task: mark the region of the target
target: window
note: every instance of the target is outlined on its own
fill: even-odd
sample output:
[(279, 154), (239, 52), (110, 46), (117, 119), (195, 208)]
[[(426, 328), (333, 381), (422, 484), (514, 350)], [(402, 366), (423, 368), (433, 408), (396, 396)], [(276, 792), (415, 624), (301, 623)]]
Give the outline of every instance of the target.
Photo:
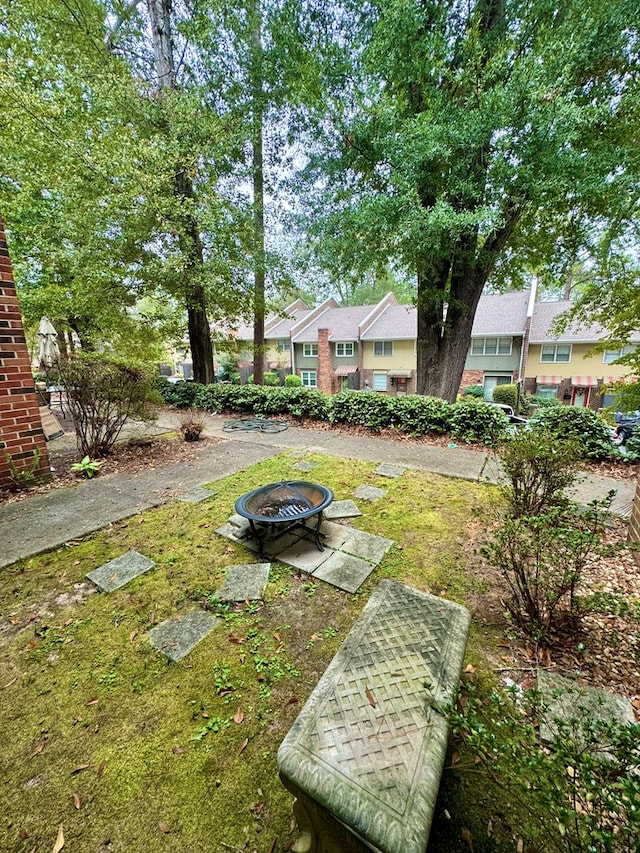
[(556, 385), (537, 385), (536, 392), (536, 396), (537, 396), (543, 399), (553, 399), (557, 398), (558, 386)]
[(563, 344), (548, 344), (546, 345), (542, 345), (540, 359), (542, 363), (559, 362), (569, 363), (571, 359), (571, 345)]
[(286, 352), (290, 351), (290, 339), (279, 339), (277, 342), (277, 352)]
[(336, 343), (336, 357), (350, 357), (354, 355), (354, 342), (345, 342), (343, 343)]
[(471, 355), (491, 355), (508, 356), (512, 354), (512, 337), (488, 337), (486, 338), (477, 338), (472, 341)]
[(306, 357), (317, 357), (318, 353), (318, 343), (303, 343), (303, 355)]
[[(393, 356), (393, 341), (374, 341), (374, 356)], [(385, 376), (385, 391), (386, 389), (386, 374)]]
[(316, 370), (302, 370), (301, 375), (302, 385), (306, 387), (317, 387)]
[(611, 364), (623, 356), (635, 352), (637, 346), (627, 345), (617, 349), (605, 350), (604, 353), (603, 362), (606, 364)]
[(377, 373), (373, 372), (373, 390), (378, 391), (387, 391), (387, 373)]

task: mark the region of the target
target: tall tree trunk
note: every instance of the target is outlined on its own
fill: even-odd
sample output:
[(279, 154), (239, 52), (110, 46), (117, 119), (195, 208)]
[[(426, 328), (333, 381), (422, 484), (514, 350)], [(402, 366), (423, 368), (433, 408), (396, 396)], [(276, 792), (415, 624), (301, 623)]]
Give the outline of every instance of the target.
[[(194, 380), (207, 384), (214, 382), (213, 351), (209, 322), (207, 316), (205, 294), (200, 278), (203, 267), (203, 251), (197, 219), (191, 211), (183, 215), (179, 232), (179, 242), (185, 261), (185, 299), (188, 321), (188, 330), (193, 367)], [(150, 19), (158, 87), (160, 91), (177, 89), (171, 30), (171, 0), (147, 0)], [(183, 202), (193, 200), (193, 184), (181, 163), (174, 178), (175, 193), (180, 207), (190, 211), (193, 207)]]
[(265, 281), (266, 275), (264, 213), (263, 119), (264, 104), (261, 26), (261, 11), (260, 0), (252, 0), (250, 6), (251, 28), (251, 44), (252, 132), (253, 218), (254, 301), (253, 374), (254, 383), (262, 385), (264, 381), (265, 335)]

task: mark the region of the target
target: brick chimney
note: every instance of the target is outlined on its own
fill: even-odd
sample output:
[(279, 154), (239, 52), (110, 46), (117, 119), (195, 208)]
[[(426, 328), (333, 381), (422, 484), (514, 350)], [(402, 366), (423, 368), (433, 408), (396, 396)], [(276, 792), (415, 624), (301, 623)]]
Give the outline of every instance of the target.
[(318, 329), (318, 352), (317, 375), (317, 388), (327, 394), (333, 393), (333, 374), (331, 354), (329, 339), (330, 330), (326, 328)]
[(50, 477), (49, 459), (31, 369), (31, 361), (27, 347), (6, 239), (3, 220), (0, 215), (0, 489), (11, 485), (9, 457), (18, 470), (30, 469), (39, 449), (40, 459), (34, 475), (42, 479)]

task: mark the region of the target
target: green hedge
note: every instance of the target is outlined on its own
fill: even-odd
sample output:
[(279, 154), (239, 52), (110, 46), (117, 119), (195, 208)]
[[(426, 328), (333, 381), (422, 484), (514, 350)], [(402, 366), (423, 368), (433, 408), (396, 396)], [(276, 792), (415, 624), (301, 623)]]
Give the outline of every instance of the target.
[(511, 406), (514, 412), (517, 412), (518, 406), (518, 390), (515, 384), (510, 383), (508, 384), (496, 385), (492, 393), (493, 402), (500, 404)]
[(594, 410), (564, 406), (552, 406), (538, 410), (530, 420), (531, 425), (540, 425), (557, 438), (564, 440), (575, 440), (580, 448), (582, 456), (591, 459), (606, 459), (611, 457), (616, 451), (610, 436), (610, 429), (604, 421)]

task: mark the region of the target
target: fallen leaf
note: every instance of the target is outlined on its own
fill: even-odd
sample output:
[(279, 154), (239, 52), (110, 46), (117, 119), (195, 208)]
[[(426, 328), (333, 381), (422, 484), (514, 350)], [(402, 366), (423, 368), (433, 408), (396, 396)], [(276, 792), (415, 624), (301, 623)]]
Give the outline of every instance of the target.
[(159, 822), (158, 825), (159, 829), (164, 833), (170, 833), (171, 830), (167, 824), (163, 822)]
[(77, 766), (73, 769), (72, 770), (70, 775), (74, 775), (89, 768), (89, 764), (82, 764)]
[(20, 618), (18, 617), (10, 617), (8, 620), (10, 624), (15, 625), (19, 623), (20, 622)]
[(93, 697), (93, 698), (89, 700), (85, 703), (86, 707), (88, 707), (96, 704), (100, 701), (98, 697)]
[(524, 853), (524, 844), (523, 839), (519, 838), (517, 842), (517, 846), (516, 849), (517, 853)]
[(235, 632), (232, 632), (229, 636), (229, 641), (236, 644), (240, 644), (244, 642), (244, 638), (239, 637)]
[(249, 739), (247, 738), (246, 737), (241, 746), (238, 754), (241, 754), (247, 746), (249, 742)]
[(375, 708), (377, 704), (375, 699), (372, 693), (368, 687), (366, 687), (365, 690), (365, 694), (368, 701), (371, 706)]
[(172, 753), (175, 754), (182, 754), (186, 752), (186, 747), (174, 746), (172, 749)]
[(280, 643), (276, 648), (274, 653), (277, 654), (278, 654), (285, 648), (284, 643)]
[(460, 754), (458, 751), (454, 751), (452, 755), (451, 762), (452, 766), (457, 764), (460, 762), (461, 758)]
[(59, 827), (56, 841), (53, 848), (52, 853), (59, 853), (64, 847), (65, 842), (64, 839), (63, 827), (62, 823)]
[(492, 838), (493, 834), (493, 824), (491, 819), (489, 819), (487, 826), (487, 836)]
[(279, 634), (277, 633), (273, 633), (273, 637), (279, 642), (281, 641), (281, 638)]
[(294, 696), (292, 696), (286, 701), (285, 706), (285, 707), (289, 705), (294, 704), (298, 702), (298, 698)]
[(28, 833), (23, 829), (21, 829), (18, 834), (20, 839), (24, 841), (25, 840), (29, 837)]
[(244, 664), (245, 660), (245, 655), (243, 654), (239, 656), (239, 662), (242, 664)]
[(461, 832), (461, 837), (467, 846), (470, 851), (473, 851), (473, 838), (472, 834), (468, 828), (464, 827)]
[(14, 677), (14, 678), (1, 687), (3, 688), (1, 689), (6, 689), (12, 685), (17, 681), (17, 677)]
[(469, 663), (465, 669), (465, 673), (469, 673), (472, 674), (476, 672), (476, 667)]
[(138, 519), (138, 523), (141, 524), (145, 522), (145, 518), (143, 517), (142, 517)]
[(238, 710), (235, 715), (234, 714), (233, 720), (236, 724), (240, 724), (244, 720), (244, 716), (243, 712), (239, 709)]
[(277, 840), (278, 839), (274, 839), (272, 842), (270, 847), (268, 853), (274, 853), (275, 848)]
[(73, 619), (71, 618), (69, 618), (64, 624), (63, 622), (63, 627), (67, 627), (71, 625), (73, 623)]
[(74, 805), (77, 810), (80, 810), (81, 806), (81, 799), (79, 795), (75, 792), (74, 791), (73, 796)]
[(105, 761), (102, 761), (99, 766), (97, 770), (97, 776), (100, 777), (102, 776), (105, 768)]
[(182, 619), (182, 616), (178, 614), (174, 617), (174, 621), (178, 623), (181, 623)]
[(137, 631), (139, 630), (135, 629), (130, 633), (129, 637), (129, 641), (132, 642), (137, 637), (139, 632)]
[(29, 759), (33, 758), (37, 755), (41, 754), (43, 752), (45, 745), (45, 741), (40, 741), (42, 742), (38, 743)]

